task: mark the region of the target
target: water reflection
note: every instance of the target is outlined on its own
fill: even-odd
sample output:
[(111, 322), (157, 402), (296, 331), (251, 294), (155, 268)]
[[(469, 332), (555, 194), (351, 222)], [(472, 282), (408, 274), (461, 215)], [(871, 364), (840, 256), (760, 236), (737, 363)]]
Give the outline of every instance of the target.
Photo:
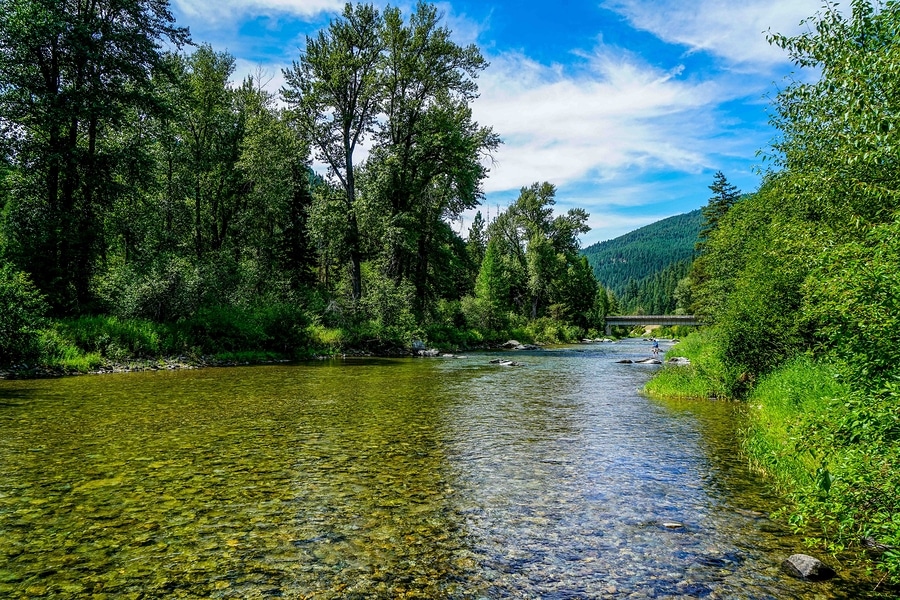
[(646, 366), (615, 364), (615, 358), (643, 356), (647, 348), (628, 343), (554, 352), (516, 354), (523, 368), (490, 366), (484, 354), (464, 360), (382, 360), (73, 378), (52, 381), (0, 382), (0, 597), (34, 597), (539, 598), (821, 598), (859, 597), (863, 592), (841, 581), (811, 586), (780, 575), (777, 564), (799, 543), (764, 517), (775, 501), (746, 469), (735, 447), (736, 406), (727, 404), (657, 402), (636, 394), (648, 375)]

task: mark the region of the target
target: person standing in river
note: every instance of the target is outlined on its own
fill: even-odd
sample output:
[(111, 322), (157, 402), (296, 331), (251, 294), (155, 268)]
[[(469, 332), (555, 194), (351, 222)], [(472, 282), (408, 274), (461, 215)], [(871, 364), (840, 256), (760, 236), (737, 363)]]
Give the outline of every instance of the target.
[(652, 353), (655, 357), (659, 355), (659, 344), (657, 339), (653, 338), (652, 339)]

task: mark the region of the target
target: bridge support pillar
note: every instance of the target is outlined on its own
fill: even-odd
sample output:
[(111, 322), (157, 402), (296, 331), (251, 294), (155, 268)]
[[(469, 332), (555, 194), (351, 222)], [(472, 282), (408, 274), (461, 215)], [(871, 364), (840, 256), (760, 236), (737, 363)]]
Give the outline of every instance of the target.
[(609, 323), (606, 323), (605, 328), (605, 333), (606, 337), (610, 337), (612, 333), (611, 326)]

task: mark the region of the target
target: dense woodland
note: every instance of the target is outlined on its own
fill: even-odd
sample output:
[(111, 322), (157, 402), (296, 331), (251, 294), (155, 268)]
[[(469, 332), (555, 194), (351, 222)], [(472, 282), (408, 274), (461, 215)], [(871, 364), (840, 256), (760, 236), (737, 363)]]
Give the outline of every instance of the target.
[(794, 502), (784, 513), (798, 528), (813, 527), (830, 550), (859, 549), (878, 561), (886, 581), (900, 582), (900, 375), (895, 351), (900, 345), (900, 136), (900, 4), (875, 5), (855, 0), (844, 13), (830, 4), (808, 21), (808, 31), (795, 37), (771, 35), (771, 42), (789, 53), (799, 72), (778, 94), (771, 110), (779, 135), (765, 156), (768, 169), (760, 190), (744, 197), (722, 177), (712, 183), (713, 196), (705, 209), (697, 259), (680, 287), (687, 294), (691, 310), (711, 325), (681, 351), (691, 354), (696, 366), (684, 371), (666, 370), (656, 389), (747, 398), (752, 424), (746, 446), (755, 464), (781, 484)]
[(408, 346), (414, 340), (465, 345), (513, 334), (550, 340), (574, 338), (601, 324), (609, 302), (578, 250), (588, 215), (580, 209), (554, 215), (555, 188), (548, 183), (525, 184), (518, 200), (489, 224), (479, 214), (464, 236), (452, 227), (462, 212), (478, 207), (491, 154), (501, 142), (497, 132), (473, 120), (470, 105), (477, 93), (477, 76), (487, 65), (477, 47), (454, 44), (434, 5), (419, 3), (411, 13), (350, 4), (301, 49), (278, 96), (265, 90), (265, 73), (234, 82), (235, 57), (190, 39), (189, 32), (175, 23), (165, 0), (141, 0), (58, 3), (0, 0), (0, 262), (0, 363), (23, 361), (63, 362), (84, 351), (94, 358), (256, 350), (293, 354), (358, 346), (372, 349)]
[(624, 314), (674, 314), (677, 309), (686, 310), (687, 306), (679, 305), (675, 292), (678, 282), (686, 276), (695, 254), (695, 249), (704, 220), (701, 208), (688, 213), (671, 217), (643, 227), (614, 239), (594, 244), (583, 249), (582, 253), (588, 260), (599, 283), (612, 293), (613, 309)]

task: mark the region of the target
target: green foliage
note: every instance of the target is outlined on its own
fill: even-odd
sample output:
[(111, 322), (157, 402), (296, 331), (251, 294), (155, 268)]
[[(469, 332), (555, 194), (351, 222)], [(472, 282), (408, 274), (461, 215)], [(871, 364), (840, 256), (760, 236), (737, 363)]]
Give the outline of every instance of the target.
[(809, 356), (804, 355), (793, 359), (762, 379), (747, 398), (750, 413), (750, 426), (745, 443), (757, 467), (772, 475), (788, 491), (799, 485), (815, 485), (816, 471), (822, 466), (822, 458), (809, 451), (807, 439), (809, 432), (809, 415), (821, 415), (827, 408), (832, 398), (844, 398), (852, 392), (841, 376), (841, 368), (835, 364), (815, 361)]
[(720, 221), (740, 198), (741, 192), (733, 185), (728, 182), (725, 176), (721, 171), (717, 171), (714, 177), (714, 183), (708, 187), (714, 194), (709, 200), (707, 205), (701, 209), (703, 220), (698, 236), (696, 248), (700, 253), (705, 249), (705, 245), (711, 233), (717, 228)]
[(9, 255), (20, 268), (27, 271), (58, 313), (83, 311), (91, 303), (90, 281), (103, 250), (103, 210), (142, 189), (137, 178), (131, 177), (130, 168), (146, 160), (146, 146), (119, 132), (130, 128), (137, 110), (143, 115), (158, 114), (158, 99), (150, 75), (163, 64), (160, 49), (164, 42), (179, 47), (187, 41), (187, 29), (176, 28), (166, 0), (97, 1), (85, 4), (58, 2), (26, 2), (3, 0), (0, 7), (0, 121), (17, 133), (3, 139), (16, 162), (18, 180), (12, 190), (13, 213), (8, 213), (4, 228), (13, 240)]
[(404, 281), (399, 284), (384, 276), (377, 265), (366, 263), (363, 269), (363, 284), (365, 293), (360, 303), (361, 312), (369, 321), (369, 329), (367, 335), (380, 342), (404, 342), (408, 346), (411, 341), (411, 336), (416, 328), (416, 319), (412, 312), (415, 294), (415, 290), (410, 281)]
[(618, 311), (623, 314), (651, 314), (656, 315), (675, 314), (677, 307), (677, 298), (676, 291), (680, 282), (687, 276), (692, 264), (689, 259), (672, 263), (664, 268), (649, 275), (640, 281), (630, 280), (618, 298)]
[(520, 314), (533, 320), (543, 316), (573, 319), (586, 326), (591, 317), (596, 286), (587, 264), (578, 254), (578, 236), (587, 231), (587, 214), (581, 209), (572, 209), (563, 215), (553, 216), (556, 188), (545, 181), (522, 189), (516, 202), (492, 222), (488, 230), (489, 242), (476, 290), (483, 289), (485, 266), (501, 275), (490, 278), (502, 284), (502, 290), (498, 288), (495, 293), (503, 295), (502, 302)]
[[(782, 132), (769, 157), (780, 171), (769, 173), (759, 192), (736, 203), (719, 217), (690, 273), (689, 295), (695, 311), (711, 323), (711, 355), (694, 363), (718, 377), (727, 393), (749, 396), (751, 423), (747, 446), (753, 458), (789, 492), (793, 503), (784, 511), (792, 523), (835, 551), (859, 545), (863, 537), (893, 547), (900, 536), (900, 479), (896, 467), (900, 452), (900, 372), (893, 357), (897, 346), (900, 257), (896, 155), (900, 56), (896, 33), (900, 18), (900, 5), (892, 2), (876, 7), (863, 0), (853, 0), (849, 14), (828, 3), (810, 22), (806, 32), (794, 37), (774, 35), (771, 40), (788, 51), (798, 67), (813, 69), (818, 77), (801, 77), (777, 95), (775, 124)], [(900, 555), (894, 547), (879, 555), (880, 566), (895, 582), (900, 581)]]
[(463, 300), (463, 309), (467, 322), (485, 332), (490, 332), (503, 329), (506, 325), (509, 306), (509, 292), (510, 288), (509, 275), (504, 267), (498, 241), (492, 240), (488, 243), (475, 286), (475, 298), (468, 298)]
[(33, 359), (39, 351), (38, 342), (39, 332), (47, 307), (44, 299), (24, 272), (17, 272), (10, 264), (0, 264), (0, 365), (8, 365), (15, 362)]
[(871, 227), (862, 239), (836, 245), (820, 257), (815, 270), (807, 280), (804, 289), (806, 300), (804, 307), (805, 317), (815, 323), (818, 337), (826, 348), (830, 349), (852, 365), (854, 374), (862, 387), (879, 382), (897, 372), (896, 350), (900, 344), (900, 218), (892, 222)]
[(524, 329), (526, 335), (521, 337), (538, 343), (547, 344), (554, 344), (569, 343), (577, 341), (583, 338), (585, 331), (577, 326), (558, 320), (548, 317), (544, 317), (528, 322)]
[(147, 320), (137, 319), (121, 320), (117, 317), (95, 316), (84, 316), (76, 318), (62, 320), (56, 323), (54, 329), (57, 339), (67, 340), (68, 345), (76, 347), (83, 352), (95, 354), (114, 360), (119, 360), (132, 357), (147, 358), (158, 356), (168, 350), (162, 346), (161, 340), (165, 335), (165, 328)]
[[(846, 368), (838, 364), (802, 357), (787, 364), (762, 380), (750, 397), (751, 423), (747, 446), (756, 464), (773, 476), (790, 495), (793, 504), (784, 511), (796, 529), (806, 531), (815, 524), (813, 537), (835, 550), (859, 546), (864, 537), (890, 548), (900, 539), (900, 497), (895, 493), (900, 487), (900, 478), (895, 467), (900, 456), (900, 384), (891, 381), (869, 395), (856, 390), (845, 376)], [(895, 581), (900, 574), (900, 556), (889, 550), (880, 557), (880, 565)]]
[(40, 331), (40, 342), (41, 362), (46, 366), (58, 369), (65, 373), (85, 373), (98, 369), (103, 363), (103, 357), (97, 352), (86, 352), (62, 334), (56, 327)]
[(691, 333), (670, 349), (667, 353), (667, 357), (683, 357), (690, 360), (691, 365), (667, 365), (647, 384), (645, 389), (649, 394), (661, 397), (717, 398), (727, 398), (731, 397), (735, 374), (733, 369), (728, 366), (722, 358), (721, 351), (715, 332), (705, 328)]

